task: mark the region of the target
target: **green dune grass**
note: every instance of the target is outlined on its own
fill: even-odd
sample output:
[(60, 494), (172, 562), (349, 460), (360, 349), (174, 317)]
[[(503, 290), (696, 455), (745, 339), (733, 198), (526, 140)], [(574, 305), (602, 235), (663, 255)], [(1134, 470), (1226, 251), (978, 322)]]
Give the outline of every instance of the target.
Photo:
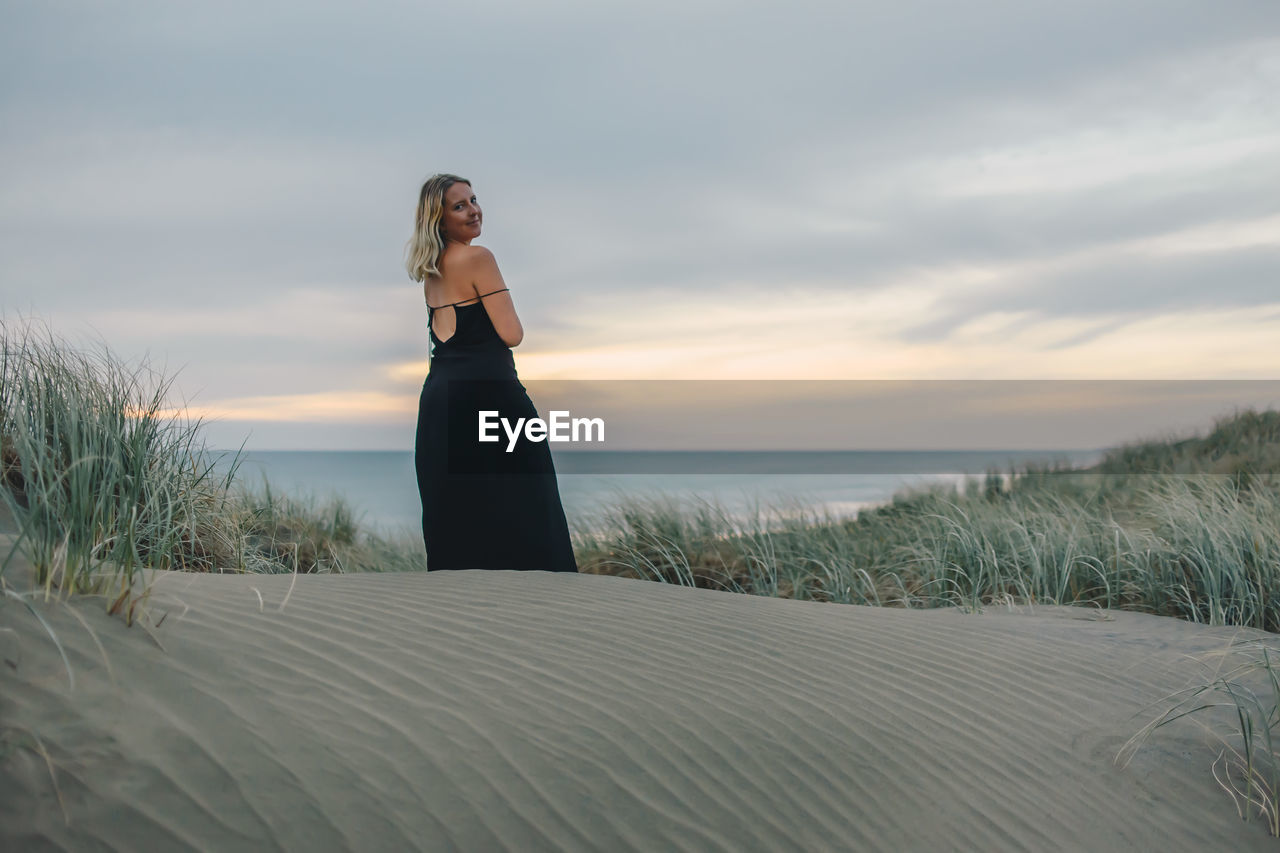
[(420, 544), (390, 540), (359, 530), (351, 507), (339, 499), (321, 504), (274, 494), (268, 484), (254, 491), (235, 480), (239, 454), (218, 469), (204, 442), (202, 422), (171, 413), (172, 380), (145, 364), (129, 365), (102, 344), (78, 349), (35, 322), (19, 324), (0, 323), (0, 495), (17, 531), (16, 545), (34, 571), (33, 583), (46, 594), (73, 593), (106, 595), (111, 607), (132, 615), (130, 606), (146, 583), (138, 584), (142, 572), (157, 570), (256, 572), (298, 572), (425, 569)]
[(1242, 625), (1275, 632), (1280, 624), (1280, 412), (1248, 410), (1220, 419), (1207, 437), (1129, 445), (1108, 452), (1100, 463), (1088, 469), (1044, 468), (990, 473), (961, 485), (909, 490), (851, 520), (834, 520), (817, 512), (787, 516), (771, 511), (756, 514), (754, 522), (742, 525), (708, 503), (689, 511), (668, 500), (634, 501), (611, 510), (616, 534), (583, 538), (579, 559), (593, 570), (748, 593), (850, 603), (912, 607), (959, 606), (973, 608), (1004, 602), (1092, 605), (1167, 615), (1210, 624)]

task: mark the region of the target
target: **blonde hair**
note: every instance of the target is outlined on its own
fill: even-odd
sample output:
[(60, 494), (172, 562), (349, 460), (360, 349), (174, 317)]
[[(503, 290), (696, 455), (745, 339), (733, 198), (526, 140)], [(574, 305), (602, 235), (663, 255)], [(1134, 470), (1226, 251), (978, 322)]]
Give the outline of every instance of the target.
[(451, 174), (441, 173), (430, 176), (422, 185), (414, 223), (413, 235), (406, 245), (406, 268), (413, 281), (424, 282), (428, 276), (439, 276), (438, 262), (443, 252), (445, 240), (440, 227), (443, 214), (443, 201), (445, 193), (453, 184), (461, 182), (471, 186), (470, 180)]

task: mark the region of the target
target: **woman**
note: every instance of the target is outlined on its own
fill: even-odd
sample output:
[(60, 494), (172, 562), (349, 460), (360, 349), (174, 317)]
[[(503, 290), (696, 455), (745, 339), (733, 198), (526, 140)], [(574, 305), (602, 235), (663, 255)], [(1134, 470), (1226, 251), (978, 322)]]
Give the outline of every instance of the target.
[(492, 252), (471, 242), (481, 234), (482, 213), (469, 181), (455, 175), (435, 174), (422, 185), (406, 267), (413, 280), (423, 282), (432, 359), (421, 394), (415, 445), (415, 464), (423, 511), (422, 522), (429, 569), (516, 569), (578, 572), (548, 444), (520, 439), (511, 453), (505, 435), (498, 442), (480, 442), (479, 412), (499, 412), (493, 419), (537, 418), (538, 414), (518, 378), (511, 349), (523, 340), (523, 329)]

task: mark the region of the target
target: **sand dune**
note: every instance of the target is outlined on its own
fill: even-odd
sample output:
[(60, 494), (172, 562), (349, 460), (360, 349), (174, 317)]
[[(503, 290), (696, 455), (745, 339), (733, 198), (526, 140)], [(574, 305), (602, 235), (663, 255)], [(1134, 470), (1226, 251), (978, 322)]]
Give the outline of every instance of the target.
[[(307, 576), (242, 576), (169, 575), (158, 578), (152, 613), (167, 614), (154, 636), (106, 615), (99, 600), (41, 607), (68, 650), (75, 678), (73, 691), (55, 648), (31, 614), (10, 602), (0, 609), (0, 647), (4, 652), (0, 721), (14, 743), (36, 732), (48, 749), (69, 824), (38, 750), (20, 746), (0, 762), (0, 849), (560, 850), (1275, 849), (1260, 822), (1243, 823), (1208, 771), (1215, 752), (1194, 725), (1161, 730), (1127, 769), (1112, 764), (1118, 748), (1150, 715), (1132, 715), (1202, 672), (1186, 655), (1222, 647), (1236, 632), (1121, 612), (1106, 620), (1076, 609), (1036, 609), (1034, 613), (889, 610), (760, 598), (601, 576), (476, 571), (410, 575)], [(100, 639), (105, 659), (72, 607)]]

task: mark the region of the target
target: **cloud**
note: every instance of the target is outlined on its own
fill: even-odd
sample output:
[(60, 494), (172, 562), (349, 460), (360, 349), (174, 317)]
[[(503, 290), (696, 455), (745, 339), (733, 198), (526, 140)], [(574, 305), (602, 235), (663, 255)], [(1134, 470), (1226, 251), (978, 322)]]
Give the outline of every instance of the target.
[(350, 423), (384, 422), (389, 419), (410, 419), (416, 411), (416, 400), (409, 400), (405, 396), (357, 390), (344, 390), (313, 394), (290, 394), (223, 399), (208, 405), (191, 405), (167, 409), (160, 413), (161, 417), (183, 416), (202, 419), (213, 418), (237, 421), (261, 422)]
[(0, 175), (0, 307), (43, 314), (61, 328), (96, 329), (126, 354), (156, 353), (183, 367), (183, 385), (200, 404), (270, 419), (290, 410), (327, 418), (311, 401), (344, 394), (412, 395), (424, 369), (426, 312), (400, 264), (420, 179), (439, 169), (472, 177), (487, 214), (483, 243), (495, 251), (529, 333), (516, 362), (530, 377), (690, 372), (740, 377), (1088, 375), (1257, 375), (1270, 369), (1280, 188), (1280, 40), (1272, 2), (1237, 2), (1230, 10), (1182, 0), (1044, 5), (1007, 2), (843, 4), (834, 2), (478, 3), (433, 8), (414, 3), (233, 3), (215, 8), (157, 2), (30, 4), (12, 10), (0, 40), (0, 156), (13, 166)]

